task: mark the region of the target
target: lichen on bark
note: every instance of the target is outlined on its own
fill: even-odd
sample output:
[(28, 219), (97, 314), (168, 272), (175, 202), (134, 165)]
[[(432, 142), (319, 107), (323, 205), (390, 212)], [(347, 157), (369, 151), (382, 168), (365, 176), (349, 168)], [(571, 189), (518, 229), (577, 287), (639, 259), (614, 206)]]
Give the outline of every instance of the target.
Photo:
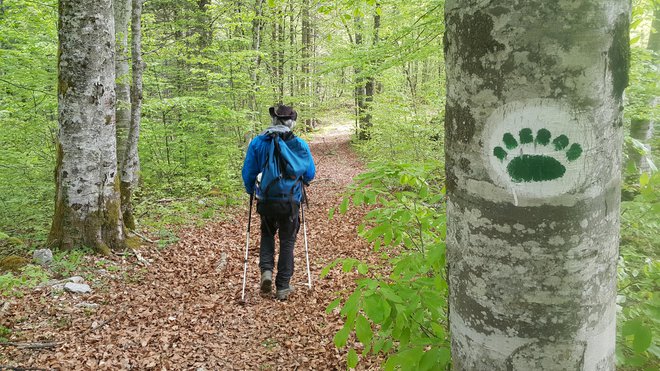
[(115, 116), (114, 26), (111, 0), (61, 0), (59, 4), (59, 35), (58, 72), (60, 84), (58, 91), (59, 126), (55, 175), (56, 185), (55, 213), (48, 239), (49, 246), (64, 249), (70, 249), (85, 246), (92, 247), (102, 254), (109, 254), (111, 248), (123, 248), (124, 235), (120, 209), (119, 183), (116, 159)]

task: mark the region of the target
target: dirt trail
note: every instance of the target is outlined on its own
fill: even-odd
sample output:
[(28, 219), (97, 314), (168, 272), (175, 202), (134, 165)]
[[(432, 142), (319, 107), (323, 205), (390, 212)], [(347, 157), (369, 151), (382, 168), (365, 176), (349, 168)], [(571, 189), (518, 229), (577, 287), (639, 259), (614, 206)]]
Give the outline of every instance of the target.
[[(244, 369), (345, 369), (345, 354), (334, 347), (332, 340), (341, 323), (337, 313), (325, 314), (324, 309), (337, 292), (353, 286), (354, 276), (333, 271), (326, 279), (318, 279), (321, 269), (337, 257), (367, 258), (369, 247), (356, 236), (356, 227), (361, 219), (362, 211), (352, 211), (328, 221), (328, 209), (338, 205), (345, 187), (363, 167), (350, 147), (347, 136), (325, 136), (312, 140), (311, 145), (317, 166), (317, 178), (308, 191), (311, 206), (306, 210), (313, 288), (307, 289), (302, 227), (298, 236), (295, 253), (296, 270), (292, 280), (297, 290), (287, 302), (259, 296), (258, 242), (259, 218), (253, 213), (246, 306), (239, 305), (242, 278), (247, 206), (237, 211), (235, 220), (180, 230), (178, 243), (161, 252), (148, 248), (143, 250), (144, 257), (154, 261), (147, 267), (141, 267), (133, 256), (125, 257), (119, 272), (108, 272), (104, 278), (90, 281), (94, 293), (87, 295), (73, 295), (46, 289), (29, 293), (21, 299), (13, 299), (0, 315), (0, 324), (10, 325), (14, 332), (10, 341), (35, 342), (54, 341), (60, 344), (53, 350), (28, 350), (0, 346), (0, 370), (3, 365), (64, 369), (149, 369), (168, 370), (191, 369), (197, 370)], [(101, 305), (96, 309), (84, 309), (75, 306), (83, 301)], [(361, 360), (361, 368), (375, 367), (371, 360)]]

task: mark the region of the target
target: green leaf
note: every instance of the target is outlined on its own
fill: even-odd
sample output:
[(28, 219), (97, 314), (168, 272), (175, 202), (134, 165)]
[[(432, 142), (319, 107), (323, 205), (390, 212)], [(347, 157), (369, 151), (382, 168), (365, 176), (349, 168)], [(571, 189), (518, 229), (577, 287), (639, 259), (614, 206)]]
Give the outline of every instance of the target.
[(341, 298), (337, 298), (334, 300), (326, 307), (325, 312), (328, 314), (330, 314), (333, 310), (335, 308), (341, 303)]
[(334, 343), (337, 348), (340, 348), (346, 345), (350, 333), (350, 329), (348, 326), (344, 325), (335, 335), (333, 339)]
[(364, 194), (361, 192), (357, 191), (352, 195), (354, 205), (357, 206), (363, 205), (362, 204), (364, 200)]
[(323, 278), (329, 274), (330, 270), (340, 263), (341, 259), (337, 259), (331, 263), (323, 268), (320, 274), (320, 277)]
[(419, 364), (423, 355), (424, 355), (424, 351), (422, 347), (414, 347), (416, 348), (407, 349), (399, 352), (398, 354), (401, 366), (403, 370), (416, 370), (419, 368)]
[(643, 325), (642, 321), (639, 319), (634, 319), (625, 322), (622, 327), (622, 335), (625, 336), (633, 335), (641, 329)]
[(359, 263), (357, 267), (357, 271), (361, 274), (366, 275), (368, 272), (368, 267), (366, 264), (362, 263)]
[(328, 219), (331, 220), (333, 219), (335, 211), (335, 210), (334, 206), (333, 208), (330, 208), (328, 215)]
[(371, 341), (373, 336), (373, 332), (370, 324), (368, 320), (362, 315), (358, 315), (356, 322), (356, 334), (359, 341), (363, 344), (369, 344)]
[(449, 362), (451, 357), (450, 349), (442, 347), (444, 348), (433, 348), (425, 352), (420, 362), (419, 369), (422, 370), (433, 370), (444, 369)]
[(347, 211), (349, 203), (349, 198), (345, 196), (339, 208), (340, 213), (344, 214)]
[(383, 286), (381, 286), (381, 292), (385, 298), (395, 303), (402, 303), (403, 301), (398, 295), (394, 293), (394, 291), (387, 287)]
[(376, 203), (377, 198), (377, 194), (373, 190), (369, 189), (365, 191), (365, 203), (371, 205)]
[(358, 306), (361, 296), (361, 292), (357, 290), (356, 289), (349, 297), (345, 303), (341, 311), (341, 314), (345, 316), (354, 315), (358, 310)]
[(353, 268), (358, 262), (356, 259), (352, 259), (348, 258), (346, 259), (344, 259), (342, 263), (342, 270), (345, 274), (346, 273), (350, 272)]
[(640, 327), (634, 334), (633, 346), (633, 350), (638, 353), (641, 353), (647, 350), (651, 344), (652, 340), (652, 334), (650, 329), (646, 327)]
[(348, 353), (347, 358), (347, 367), (350, 368), (354, 368), (357, 366), (358, 362), (358, 357), (357, 353), (355, 349), (351, 348)]
[(368, 317), (375, 323), (382, 323), (386, 316), (382, 298), (378, 295), (372, 295), (364, 298), (364, 310)]

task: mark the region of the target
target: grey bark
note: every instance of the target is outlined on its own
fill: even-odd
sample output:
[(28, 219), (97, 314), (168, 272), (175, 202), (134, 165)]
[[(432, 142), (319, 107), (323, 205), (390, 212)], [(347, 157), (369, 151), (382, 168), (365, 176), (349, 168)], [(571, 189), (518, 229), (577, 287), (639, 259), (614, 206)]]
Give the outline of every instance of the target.
[(255, 0), (254, 9), (255, 14), (252, 23), (252, 49), (255, 53), (254, 64), (251, 74), (251, 78), (253, 86), (253, 89), (250, 94), (251, 98), (249, 102), (252, 115), (253, 122), (257, 123), (258, 113), (258, 106), (257, 95), (260, 83), (259, 75), (259, 71), (261, 63), (261, 44), (263, 24), (263, 4), (265, 0)]
[(59, 18), (58, 101), (59, 121), (57, 165), (55, 170), (56, 182), (56, 196), (55, 213), (48, 240), (50, 246), (67, 249), (76, 247), (89, 246), (104, 254), (110, 253), (110, 248), (122, 247), (124, 243), (124, 234), (120, 208), (119, 178), (117, 171), (115, 116), (115, 65), (114, 60), (115, 36), (112, 0), (61, 0), (59, 4)]
[(126, 145), (128, 138), (131, 116), (129, 59), (128, 38), (128, 29), (131, 12), (131, 0), (114, 0), (114, 12), (116, 43), (115, 65), (116, 83), (116, 118), (117, 162), (121, 173), (124, 155), (126, 151)]
[[(374, 98), (376, 82), (373, 69), (375, 63), (372, 60), (370, 74), (365, 83), (365, 112), (361, 123), (360, 140), (368, 140), (371, 138), (372, 116), (372, 107)], [(374, 48), (378, 45), (379, 39), (379, 34), (381, 21), (381, 17), (379, 13), (380, 3), (377, 2), (373, 18), (373, 33), (372, 48)]]
[(132, 200), (132, 195), (138, 185), (139, 180), (140, 164), (138, 149), (140, 130), (142, 99), (142, 79), (144, 66), (142, 58), (141, 43), (141, 25), (142, 5), (144, 0), (132, 0), (132, 9), (131, 32), (132, 48), (131, 52), (132, 58), (132, 69), (131, 102), (131, 121), (121, 178), (122, 208), (122, 213), (126, 227), (130, 229), (135, 229), (135, 221), (133, 213)]
[[(647, 118), (642, 119), (638, 118), (631, 119), (630, 134), (631, 137), (639, 141), (644, 148), (645, 153), (641, 153), (635, 148), (630, 154), (630, 158), (634, 163), (639, 172), (644, 173), (650, 173), (652, 170), (649, 157), (652, 149), (650, 142), (653, 136), (654, 126), (654, 122)], [(654, 101), (650, 104), (656, 104)]]
[(313, 50), (313, 39), (310, 12), (310, 0), (303, 0), (302, 5), (301, 23), (302, 43), (302, 61), (301, 65), (302, 77), (300, 80), (302, 94), (305, 99), (304, 107), (307, 108), (307, 116), (304, 121), (306, 129), (312, 129), (314, 126), (314, 122), (313, 117), (311, 117), (313, 103), (312, 100), (314, 99), (311, 86), (311, 70), (310, 66), (311, 60), (311, 54)]
[[(354, 93), (356, 120), (356, 126), (358, 138), (363, 139), (363, 129), (362, 125), (365, 108), (365, 80), (363, 76), (361, 76), (362, 72), (362, 68), (356, 63), (354, 67), (355, 81)], [(357, 15), (354, 19), (355, 33), (354, 38), (354, 42), (357, 49), (361, 48), (363, 43), (363, 24), (363, 18)]]
[(444, 41), (447, 78), (446, 126), (447, 248), (453, 369), (458, 370), (615, 370), (616, 267), (618, 252), (622, 130), (622, 95), (628, 80), (630, 2), (626, 0), (497, 1), (447, 0), (445, 7), (446, 32)]

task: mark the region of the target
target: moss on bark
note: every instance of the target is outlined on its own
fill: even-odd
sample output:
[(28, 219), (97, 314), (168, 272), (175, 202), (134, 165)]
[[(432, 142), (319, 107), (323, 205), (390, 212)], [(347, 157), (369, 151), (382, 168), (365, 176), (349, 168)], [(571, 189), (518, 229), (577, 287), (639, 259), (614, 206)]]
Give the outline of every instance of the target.
[(55, 174), (57, 191), (55, 211), (51, 228), (47, 242), (47, 246), (54, 249), (67, 250), (85, 246), (91, 247), (98, 253), (102, 255), (110, 255), (112, 249), (123, 249), (125, 246), (123, 228), (121, 218), (121, 210), (119, 192), (119, 181), (117, 176), (113, 185), (113, 192), (115, 196), (101, 201), (97, 211), (84, 216), (79, 205), (70, 205), (66, 197), (67, 191), (63, 187), (61, 170), (63, 155), (62, 147), (58, 145), (57, 154), (57, 162)]

